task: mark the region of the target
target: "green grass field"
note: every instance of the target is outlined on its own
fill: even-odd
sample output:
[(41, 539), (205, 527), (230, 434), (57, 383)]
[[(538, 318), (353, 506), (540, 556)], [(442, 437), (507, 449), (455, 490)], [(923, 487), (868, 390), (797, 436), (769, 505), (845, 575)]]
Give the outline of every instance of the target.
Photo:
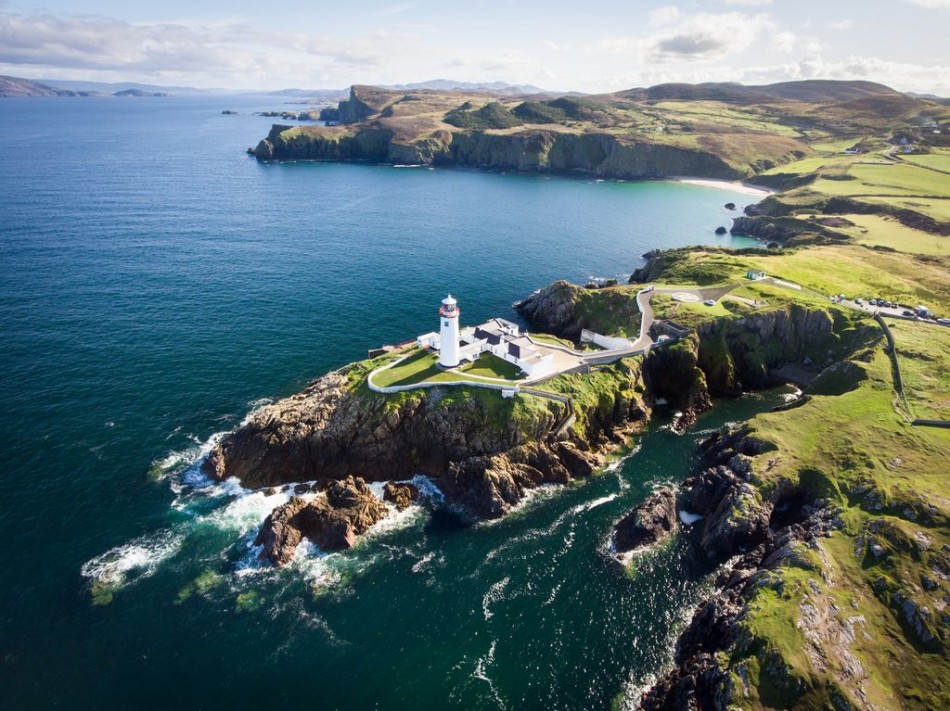
[(950, 152), (935, 152), (930, 154), (912, 154), (901, 156), (901, 160), (904, 162), (950, 173)]
[[(764, 270), (771, 276), (797, 283), (823, 294), (843, 293), (850, 297), (863, 296), (877, 296), (891, 300), (925, 305), (950, 313), (950, 282), (947, 278), (947, 260), (930, 258), (926, 261), (910, 258), (906, 255), (877, 251), (854, 245), (822, 245), (792, 251), (751, 253), (736, 255), (714, 250), (695, 250), (677, 253), (675, 260), (662, 276), (674, 283), (724, 284), (735, 281), (745, 282), (744, 275), (749, 268)], [(784, 290), (786, 298), (809, 299), (810, 295)], [(749, 288), (766, 289), (766, 285), (749, 284)]]
[(859, 244), (871, 246), (883, 246), (911, 254), (921, 254), (939, 256), (950, 256), (950, 237), (937, 235), (908, 227), (891, 217), (878, 215), (859, 215), (847, 214), (841, 216), (856, 224), (855, 227), (835, 228), (849, 235)]
[(524, 377), (520, 370), (515, 366), (490, 353), (483, 354), (476, 361), (452, 370), (443, 370), (438, 367), (438, 354), (419, 349), (404, 361), (377, 374), (373, 380), (374, 384), (381, 387), (411, 385), (427, 382), (449, 382), (461, 380), (483, 381), (487, 378), (514, 381)]
[(892, 197), (887, 198), (877, 197), (862, 197), (862, 202), (887, 206), (902, 209), (908, 209), (930, 217), (941, 222), (950, 222), (950, 198)]
[(538, 342), (561, 346), (574, 349), (574, 345), (571, 341), (548, 334), (532, 333), (529, 334), (531, 339)]
[[(910, 426), (895, 392), (890, 362), (879, 342), (869, 360), (863, 357), (844, 368), (830, 393), (814, 395), (809, 403), (790, 412), (761, 414), (750, 422), (757, 437), (773, 444), (775, 449), (757, 458), (755, 481), (767, 491), (783, 478), (831, 500), (841, 508), (846, 529), (820, 541), (816, 550), (802, 550), (801, 562), (787, 563), (771, 574), (772, 584), (757, 586), (742, 626), (750, 636), (750, 642), (737, 648), (731, 663), (746, 663), (757, 681), (752, 702), (779, 707), (797, 700), (809, 707), (824, 706), (833, 696), (830, 678), (851, 691), (858, 682), (870, 701), (882, 708), (945, 708), (950, 701), (950, 658), (945, 654), (921, 654), (920, 642), (904, 624), (892, 596), (897, 590), (932, 610), (940, 607), (940, 589), (928, 593), (917, 584), (929, 568), (917, 541), (926, 540), (933, 551), (950, 543), (946, 522), (950, 516), (950, 502), (946, 497), (946, 452), (950, 450), (950, 431)], [(933, 413), (946, 412), (948, 373), (934, 363), (947, 360), (948, 338), (933, 339), (933, 327), (909, 323), (899, 328), (898, 341), (915, 410)], [(777, 650), (788, 667), (780, 677), (800, 679), (801, 693), (792, 693), (765, 669), (770, 650)], [(880, 557), (871, 555), (857, 542), (871, 524), (890, 533), (878, 536), (886, 552)], [(860, 634), (845, 643), (838, 630), (845, 619), (861, 617)], [(860, 679), (854, 679), (855, 665), (844, 660), (842, 648), (861, 666)], [(932, 506), (929, 525), (921, 527), (919, 511)], [(806, 611), (811, 622), (803, 623)]]
[(939, 419), (950, 420), (950, 337), (950, 328), (906, 321), (895, 320), (889, 324), (896, 343), (908, 404), (914, 416), (925, 419)]

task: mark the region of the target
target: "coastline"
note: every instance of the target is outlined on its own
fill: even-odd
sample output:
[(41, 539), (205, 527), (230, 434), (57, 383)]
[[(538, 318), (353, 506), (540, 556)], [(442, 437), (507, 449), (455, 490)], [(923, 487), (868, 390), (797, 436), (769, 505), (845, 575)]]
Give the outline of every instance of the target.
[(762, 197), (766, 197), (775, 193), (776, 191), (766, 188), (758, 186), (754, 186), (742, 181), (735, 181), (687, 177), (673, 176), (670, 180), (683, 183), (732, 191), (751, 196)]

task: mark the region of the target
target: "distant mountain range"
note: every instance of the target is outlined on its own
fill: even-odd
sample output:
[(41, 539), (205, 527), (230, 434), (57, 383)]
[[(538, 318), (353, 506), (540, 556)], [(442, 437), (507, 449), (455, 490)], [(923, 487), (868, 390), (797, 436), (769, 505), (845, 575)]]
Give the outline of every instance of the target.
[[(561, 95), (560, 93), (548, 91), (532, 85), (513, 85), (502, 81), (488, 82), (464, 82), (442, 79), (429, 80), (429, 81), (389, 85), (373, 85), (380, 88), (404, 91), (415, 90), (431, 90), (449, 92), (487, 92), (502, 95), (518, 96), (535, 94), (554, 95)], [(339, 89), (316, 89), (312, 90), (293, 88), (267, 92), (268, 95), (301, 98), (310, 98), (320, 100), (338, 100), (345, 99), (349, 93), (349, 87)]]
[[(88, 84), (80, 82), (60, 82), (60, 86), (53, 86), (47, 83), (28, 79), (0, 75), (0, 97), (78, 97), (101, 96), (132, 97), (158, 97), (171, 95), (164, 87), (153, 87), (147, 88), (143, 85), (127, 84)], [(76, 88), (65, 87), (61, 84), (75, 84)]]
[[(905, 96), (932, 101), (946, 105), (950, 100), (929, 94), (902, 93), (878, 83), (865, 81), (803, 80), (763, 85), (745, 85), (727, 82), (694, 84), (670, 83), (641, 88), (635, 88), (601, 96), (614, 96), (637, 101), (691, 101), (702, 100), (749, 104), (780, 99), (817, 103), (856, 100), (885, 96)], [(349, 94), (349, 87), (337, 89), (309, 89), (291, 88), (269, 91), (238, 91), (221, 88), (204, 89), (180, 86), (172, 87), (131, 82), (109, 83), (52, 79), (34, 80), (9, 76), (0, 76), (0, 97), (35, 96), (132, 96), (137, 97), (179, 95), (224, 94), (262, 94), (275, 97), (331, 103), (345, 99)], [(506, 96), (544, 95), (549, 96), (594, 96), (576, 92), (555, 92), (527, 84), (518, 85), (500, 81), (488, 82), (465, 82), (443, 79), (391, 85), (375, 85), (380, 88), (399, 91), (426, 90), (445, 92), (483, 92)]]
[(616, 96), (638, 101), (716, 101), (728, 103), (744, 103), (751, 104), (772, 101), (776, 99), (814, 103), (841, 102), (885, 96), (905, 96), (904, 94), (882, 84), (868, 81), (802, 80), (764, 85), (744, 85), (736, 83), (703, 83), (699, 84), (669, 83), (617, 92)]
[[(291, 98), (305, 98), (320, 101), (335, 101), (346, 98), (349, 92), (349, 87), (337, 89), (312, 89), (290, 88), (277, 90), (239, 91), (222, 88), (201, 89), (183, 86), (164, 86), (131, 82), (107, 83), (99, 82), (50, 79), (33, 80), (9, 76), (0, 76), (0, 97), (25, 96), (107, 96), (111, 95), (132, 96), (221, 94), (260, 94)], [(532, 85), (515, 85), (500, 81), (475, 83), (441, 79), (387, 86), (383, 88), (402, 90), (419, 90), (458, 91), (462, 92), (483, 91), (502, 95), (557, 94)]]

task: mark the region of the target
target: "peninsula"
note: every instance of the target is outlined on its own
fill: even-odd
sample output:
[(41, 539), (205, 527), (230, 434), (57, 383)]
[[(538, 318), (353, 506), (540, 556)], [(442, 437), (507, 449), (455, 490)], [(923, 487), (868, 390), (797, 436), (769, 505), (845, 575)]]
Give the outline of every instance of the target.
[(789, 381), (802, 390), (794, 402), (708, 437), (680, 489), (658, 492), (619, 520), (611, 542), (618, 554), (675, 535), (689, 536), (711, 561), (726, 563), (676, 644), (675, 663), (641, 699), (645, 708), (943, 708), (950, 704), (950, 506), (944, 478), (950, 444), (950, 314), (948, 108), (865, 83), (808, 82), (768, 87), (658, 87), (600, 99), (515, 100), (473, 96), (450, 107), (440, 93), (397, 94), (357, 86), (339, 108), (340, 127), (275, 128), (254, 152), (260, 160), (328, 159), (470, 165), (622, 177), (657, 177), (683, 173), (716, 178), (747, 178), (777, 191), (733, 220), (731, 230), (763, 239), (762, 250), (695, 248), (650, 253), (626, 284), (577, 286), (561, 280), (540, 289), (516, 305), (531, 331), (503, 318), (465, 329), (454, 299), (443, 300), (438, 330), (314, 380), (303, 392), (260, 409), (213, 450), (203, 467), (214, 478), (236, 477), (250, 488), (316, 482), (271, 514), (257, 538), (267, 559), (281, 565), (304, 536), (327, 548), (346, 547), (385, 513), (366, 482), (386, 481), (386, 498), (401, 508), (418, 496), (419, 474), (438, 486), (445, 506), (477, 519), (503, 516), (533, 487), (591, 475), (653, 419), (673, 415), (675, 427), (685, 428), (717, 399)]

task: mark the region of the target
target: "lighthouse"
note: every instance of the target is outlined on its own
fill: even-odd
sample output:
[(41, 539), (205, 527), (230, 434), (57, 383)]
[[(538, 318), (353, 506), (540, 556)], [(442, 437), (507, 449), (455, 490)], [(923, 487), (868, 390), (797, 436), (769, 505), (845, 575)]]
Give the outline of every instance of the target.
[(459, 353), (459, 311), (456, 300), (449, 294), (442, 302), (439, 310), (440, 318), (440, 345), (439, 366), (446, 368), (453, 368), (458, 366), (460, 362)]

